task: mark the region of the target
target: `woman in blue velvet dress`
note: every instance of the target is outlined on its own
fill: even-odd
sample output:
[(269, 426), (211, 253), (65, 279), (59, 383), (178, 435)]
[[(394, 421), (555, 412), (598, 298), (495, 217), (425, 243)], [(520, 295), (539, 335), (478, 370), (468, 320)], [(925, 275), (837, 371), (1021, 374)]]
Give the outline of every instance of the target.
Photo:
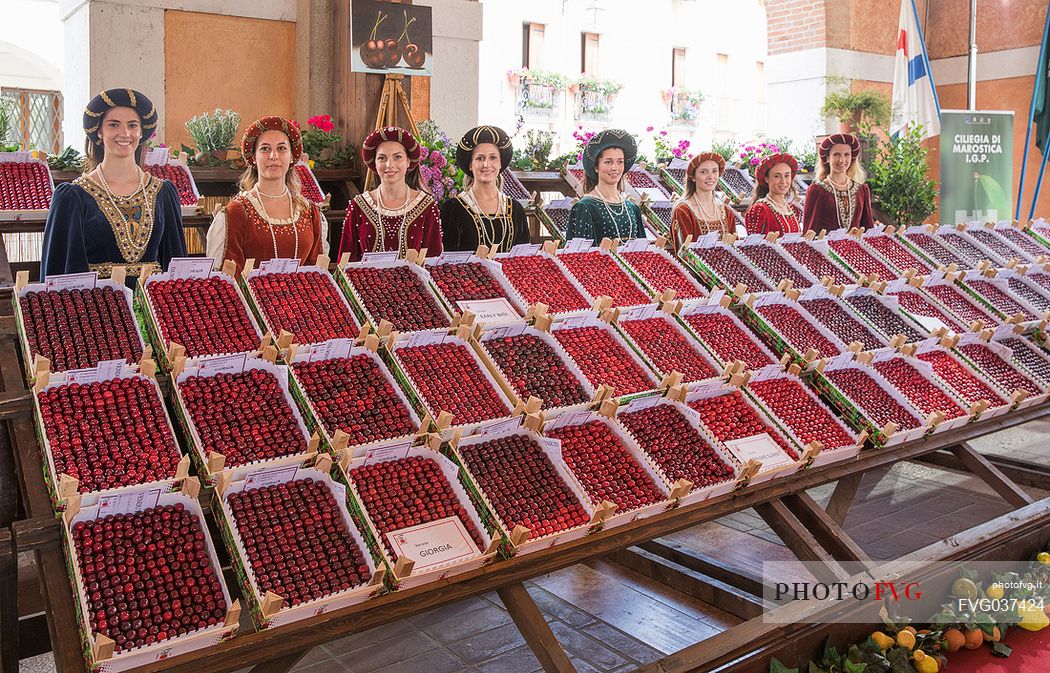
[(108, 278), (114, 266), (125, 266), (130, 278), (136, 277), (143, 264), (155, 262), (165, 269), (171, 258), (186, 255), (179, 197), (175, 186), (142, 170), (141, 165), (146, 141), (156, 131), (158, 115), (151, 101), (139, 92), (129, 89), (110, 89), (99, 94), (86, 107), (83, 120), (86, 136), (86, 172), (72, 182), (59, 185), (55, 190), (45, 229), (40, 274), (42, 280), (50, 275), (95, 271)]

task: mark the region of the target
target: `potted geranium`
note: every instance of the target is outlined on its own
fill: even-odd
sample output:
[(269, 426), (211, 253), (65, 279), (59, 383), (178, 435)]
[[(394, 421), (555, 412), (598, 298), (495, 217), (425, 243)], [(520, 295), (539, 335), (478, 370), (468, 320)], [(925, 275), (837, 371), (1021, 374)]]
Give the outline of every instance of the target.
[(675, 158), (687, 158), (689, 155), (690, 141), (684, 138), (674, 142), (669, 136), (669, 132), (664, 129), (657, 131), (654, 126), (648, 126), (646, 130), (651, 136), (653, 142), (655, 159), (658, 164), (668, 164)]
[(351, 163), (355, 152), (354, 146), (349, 142), (342, 150), (335, 151), (334, 146), (344, 140), (335, 130), (335, 125), (330, 115), (325, 114), (311, 117), (307, 120), (306, 128), (302, 130), (302, 137), (304, 153), (308, 156), (310, 167), (325, 168), (342, 166)]

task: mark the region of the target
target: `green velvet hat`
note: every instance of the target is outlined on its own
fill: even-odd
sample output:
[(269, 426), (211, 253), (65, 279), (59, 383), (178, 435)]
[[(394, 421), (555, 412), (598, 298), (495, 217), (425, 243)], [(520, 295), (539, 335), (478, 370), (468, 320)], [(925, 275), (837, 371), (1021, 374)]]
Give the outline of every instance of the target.
[(596, 134), (592, 137), (584, 149), (582, 155), (582, 161), (585, 174), (593, 181), (597, 181), (596, 168), (596, 163), (601, 152), (608, 148), (617, 147), (623, 149), (625, 162), (624, 169), (625, 174), (632, 167), (637, 157), (638, 150), (635, 138), (625, 130), (617, 129), (607, 129)]

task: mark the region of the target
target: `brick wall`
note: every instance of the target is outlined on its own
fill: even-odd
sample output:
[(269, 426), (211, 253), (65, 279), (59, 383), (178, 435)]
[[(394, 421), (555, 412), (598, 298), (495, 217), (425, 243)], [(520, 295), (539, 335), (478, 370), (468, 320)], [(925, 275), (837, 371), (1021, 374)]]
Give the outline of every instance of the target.
[[(767, 0), (766, 12), (767, 16), (768, 54), (773, 55), (798, 51), (826, 46), (827, 36), (825, 13), (825, 0)], [(836, 3), (843, 0), (831, 0)]]

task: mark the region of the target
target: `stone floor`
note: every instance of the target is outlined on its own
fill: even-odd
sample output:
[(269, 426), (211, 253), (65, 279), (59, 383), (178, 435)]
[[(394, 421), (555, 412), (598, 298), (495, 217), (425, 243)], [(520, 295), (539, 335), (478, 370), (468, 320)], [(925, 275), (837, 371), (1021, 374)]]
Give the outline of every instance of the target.
[[(739, 619), (601, 558), (595, 560), (535, 579), (525, 584), (580, 673), (629, 671), (738, 624)], [(316, 647), (294, 670), (298, 673), (461, 673), (531, 673), (541, 669), (496, 594), (484, 595)], [(858, 497), (845, 522), (846, 531), (876, 560), (892, 559), (1009, 511), (1008, 506), (977, 478), (915, 463), (902, 463), (881, 476), (871, 475), (862, 480)], [(761, 575), (761, 561), (777, 560), (792, 561), (794, 557), (752, 509), (669, 536), (672, 540), (730, 563), (742, 571)], [(1046, 437), (1050, 436), (1050, 421), (1040, 421), (992, 435), (972, 443), (979, 451), (1028, 459), (1050, 465)], [(22, 661), (21, 673), (43, 673), (54, 669), (49, 654)], [(829, 485), (809, 491), (823, 505), (834, 488)], [(1050, 493), (1027, 489), (1034, 498), (1047, 497)]]

